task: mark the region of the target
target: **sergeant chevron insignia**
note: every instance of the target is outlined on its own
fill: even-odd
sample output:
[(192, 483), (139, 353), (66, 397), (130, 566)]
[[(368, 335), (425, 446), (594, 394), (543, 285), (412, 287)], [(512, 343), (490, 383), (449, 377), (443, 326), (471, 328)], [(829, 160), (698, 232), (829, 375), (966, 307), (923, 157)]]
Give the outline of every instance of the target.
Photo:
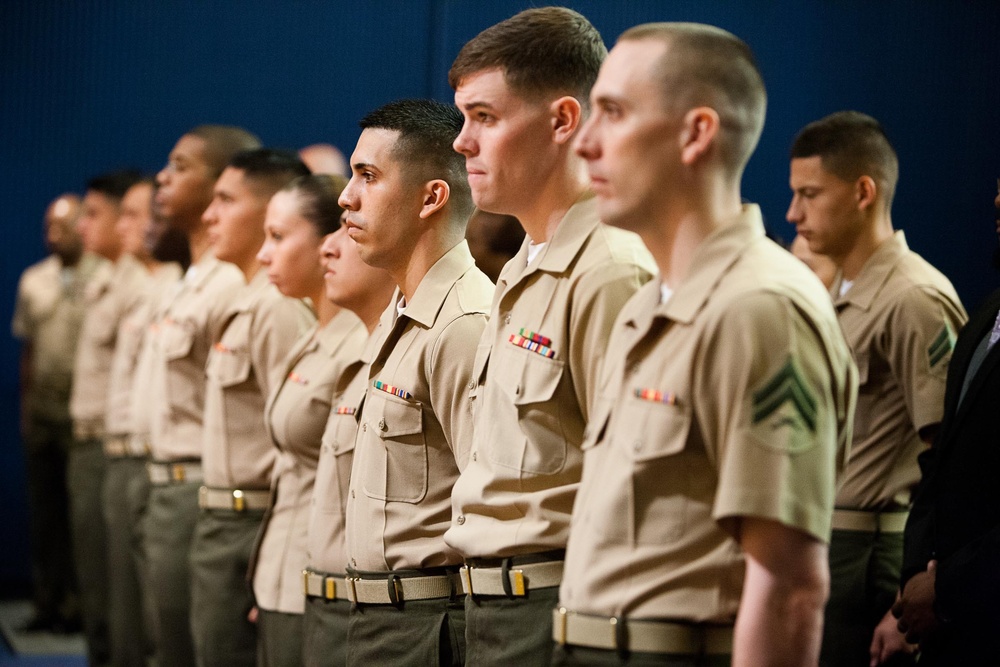
[[(753, 393), (752, 423), (757, 424), (765, 420), (787, 403), (810, 431), (815, 433), (817, 424), (817, 401), (794, 361), (790, 358), (783, 367), (762, 387)], [(788, 422), (791, 416), (786, 414), (779, 421), (778, 426)]]
[(947, 322), (927, 350), (929, 363), (931, 368), (935, 367), (938, 363), (945, 359), (953, 349), (956, 339)]

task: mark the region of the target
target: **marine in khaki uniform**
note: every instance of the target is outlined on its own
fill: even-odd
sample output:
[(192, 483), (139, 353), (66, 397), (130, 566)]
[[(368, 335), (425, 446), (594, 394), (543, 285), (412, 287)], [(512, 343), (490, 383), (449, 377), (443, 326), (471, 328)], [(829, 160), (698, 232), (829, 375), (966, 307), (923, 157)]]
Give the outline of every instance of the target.
[(621, 307), (655, 270), (652, 260), (637, 235), (600, 224), (582, 159), (572, 152), (572, 141), (587, 115), (587, 96), (607, 51), (598, 32), (583, 16), (562, 7), (530, 9), (484, 31), (462, 48), (449, 76), (466, 123), (454, 146), (465, 157), (474, 201), (480, 209), (515, 215), (527, 233), (520, 249), (500, 274), (488, 325), (478, 349), (469, 391), (474, 413), (475, 436), (469, 463), (454, 488), (452, 522), (445, 541), (465, 558), (462, 583), (466, 598), (468, 661), (478, 665), (549, 664), (551, 645), (551, 609), (556, 603), (572, 507), (582, 469), (581, 445), (611, 327)]
[[(306, 599), (303, 623), (303, 663), (308, 667), (334, 667), (346, 664), (348, 619), (351, 606), (348, 596), (345, 571), (348, 560), (344, 533), (347, 501), (360, 409), (368, 383), (368, 359), (360, 357), (343, 371), (334, 388), (334, 400), (323, 432), (307, 529), (306, 562), (303, 578)], [(367, 265), (361, 260), (357, 244), (348, 235), (346, 224), (325, 238), (322, 248), (326, 299), (358, 316), (369, 335), (374, 331), (395, 290), (395, 283), (387, 272)]]
[(144, 522), (144, 545), (148, 559), (147, 586), (155, 611), (156, 655), (159, 667), (192, 665), (195, 661), (190, 615), (190, 548), (198, 511), (198, 495), (203, 477), (201, 465), (205, 395), (205, 366), (210, 348), (219, 340), (233, 296), (244, 284), (244, 277), (236, 266), (221, 262), (212, 254), (208, 226), (201, 216), (211, 201), (213, 185), (235, 153), (259, 147), (258, 140), (243, 129), (223, 126), (198, 126), (181, 137), (170, 154), (167, 164), (157, 175), (156, 206), (172, 228), (187, 234), (192, 263), (154, 325), (151, 377), (152, 397), (149, 475), (152, 486)]
[(94, 256), (83, 254), (82, 242), (75, 226), (80, 212), (80, 200), (77, 195), (67, 194), (57, 198), (47, 206), (44, 221), (46, 246), (52, 255), (26, 269), (20, 278), (12, 323), (12, 335), (21, 341), (21, 431), (26, 463), (34, 611), (26, 630), (68, 630), (79, 626), (79, 613), (70, 542), (69, 515), (66, 485), (66, 459), (72, 440), (72, 425), (68, 410), (75, 346), (82, 321), (84, 288), (99, 262)]
[(257, 255), (273, 284), (288, 297), (307, 299), (314, 305), (317, 322), (289, 348), (275, 379), (263, 412), (269, 444), (276, 458), (267, 513), (260, 529), (250, 574), (257, 605), (258, 661), (265, 665), (301, 665), (303, 598), (301, 591), (308, 515), (322, 433), (342, 374), (357, 362), (365, 337), (363, 324), (351, 313), (340, 309), (325, 298), (323, 269), (320, 263), (320, 247), (325, 236), (337, 230), (342, 212), (337, 200), (346, 180), (342, 176), (312, 175), (297, 179), (272, 198), (266, 220), (267, 239)]
[(390, 273), (398, 287), (371, 340), (365, 357), (371, 360), (361, 414), (347, 504), (346, 535), (351, 613), (348, 629), (348, 665), (462, 664), (464, 660), (464, 608), (457, 573), (462, 557), (442, 540), (451, 518), (450, 493), (473, 443), (468, 390), (476, 346), (485, 324), (493, 284), (475, 266), (464, 237), (472, 205), (462, 158), (449, 148), (461, 129), (461, 116), (454, 107), (422, 99), (394, 102), (369, 113), (360, 123), (363, 130), (351, 159), (353, 177), (341, 197), (351, 238), (357, 242), (363, 261)]
[(805, 127), (792, 146), (791, 179), (793, 199), (787, 216), (813, 252), (829, 256), (840, 270), (832, 289), (839, 320), (859, 370), (860, 385), (850, 458), (837, 494), (830, 551), (831, 595), (826, 611), (821, 665), (837, 666), (887, 662), (894, 653), (911, 653), (889, 612), (897, 594), (903, 550), (903, 534), (911, 492), (921, 477), (916, 458), (932, 440), (943, 415), (947, 370), (956, 337), (968, 318), (950, 281), (908, 247), (903, 231), (892, 231), (891, 206), (898, 175), (897, 155), (876, 120), (859, 112), (838, 112)]
[(255, 665), (257, 634), (247, 616), (254, 604), (244, 578), (268, 497), (275, 458), (264, 420), (265, 401), (278, 382), (288, 350), (315, 320), (309, 308), (299, 300), (285, 298), (268, 280), (267, 271), (255, 257), (265, 239), (264, 216), (272, 195), (293, 179), (309, 173), (295, 153), (257, 148), (234, 156), (215, 183), (213, 200), (204, 214), (215, 257), (239, 268), (246, 283), (227, 304), (221, 338), (213, 345), (207, 360), (202, 454), (203, 484), (199, 492), (199, 513), (191, 548), (192, 610), (190, 619), (199, 666)]
[(88, 285), (85, 295), (86, 309), (78, 343), (70, 405), (75, 441), (68, 458), (67, 483), (70, 500), (75, 565), (81, 594), (84, 630), (88, 644), (88, 655), (91, 663), (100, 664), (112, 657), (109, 632), (108, 600), (107, 536), (103, 511), (103, 489), (106, 463), (102, 445), (106, 436), (105, 417), (107, 406), (108, 384), (118, 325), (134, 299), (141, 294), (142, 279), (130, 261), (121, 262), (123, 250), (120, 236), (115, 231), (122, 197), (139, 178), (138, 173), (126, 171), (97, 176), (88, 183), (78, 227), (86, 250), (106, 260)]
[(177, 262), (157, 260), (146, 247), (144, 238), (152, 221), (153, 182), (149, 178), (130, 187), (122, 199), (119, 217), (113, 230), (122, 240), (121, 281), (137, 288), (122, 302), (123, 312), (115, 336), (115, 347), (108, 374), (104, 453), (107, 460), (102, 499), (103, 513), (107, 530), (108, 614), (112, 661), (116, 665), (144, 665), (150, 646), (140, 573), (144, 560), (136, 546), (139, 542), (137, 530), (148, 492), (144, 450), (133, 452), (130, 446), (133, 427), (131, 411), (136, 365), (151, 303), (157, 300), (167, 285), (176, 282), (181, 273)]
[(656, 259), (660, 274), (629, 301), (615, 326), (585, 444), (584, 472), (574, 511), (558, 610), (554, 611), (555, 664), (814, 665), (818, 654), (827, 583), (826, 557), (837, 469), (845, 457), (856, 390), (856, 374), (824, 286), (803, 264), (766, 239), (758, 207), (741, 203), (739, 179), (763, 128), (766, 91), (747, 45), (722, 29), (696, 24), (649, 24), (626, 31), (611, 52), (591, 93), (592, 114), (577, 140), (577, 149), (586, 159), (603, 221), (638, 231)]

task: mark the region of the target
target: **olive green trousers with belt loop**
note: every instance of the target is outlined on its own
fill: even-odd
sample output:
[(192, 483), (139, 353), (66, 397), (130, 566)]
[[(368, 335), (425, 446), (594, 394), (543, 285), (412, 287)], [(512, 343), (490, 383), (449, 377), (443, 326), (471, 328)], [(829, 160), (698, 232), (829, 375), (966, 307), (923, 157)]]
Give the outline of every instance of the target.
[[(824, 614), (823, 640), (820, 661), (821, 667), (850, 667), (869, 664), (870, 658), (869, 650), (875, 627), (894, 603), (898, 589), (902, 557), (903, 533), (897, 533), (833, 530), (829, 550), (830, 580), (830, 595)], [(899, 655), (892, 665), (914, 664), (909, 657)]]
[(376, 664), (382, 667), (447, 667), (465, 664), (465, 637), (464, 600), (460, 597), (454, 600), (446, 598), (405, 602), (398, 605), (356, 605), (351, 613), (348, 628), (348, 665), (352, 667), (369, 667)]
[(549, 665), (551, 661), (552, 639), (552, 611), (558, 604), (559, 586), (527, 590), (526, 596), (511, 599), (498, 596), (467, 596), (465, 605), (467, 658), (469, 664), (486, 667), (497, 667), (511, 665), (522, 667)]
[[(302, 648), (303, 640), (303, 615), (260, 609), (258, 613), (258, 646), (257, 663), (258, 667), (301, 667), (303, 660)], [(376, 662), (371, 665), (381, 664)]]
[(109, 576), (109, 598), (108, 611), (112, 665), (124, 667), (144, 667), (150, 643), (145, 622), (146, 610), (143, 600), (142, 583), (139, 572), (139, 562), (136, 558), (136, 527), (141, 518), (145, 502), (138, 506), (135, 500), (129, 497), (136, 487), (136, 480), (145, 480), (147, 474), (143, 457), (108, 458), (103, 493), (104, 516), (107, 528), (107, 560)]
[(246, 578), (250, 558), (263, 515), (263, 510), (239, 512), (228, 510), (202, 509), (198, 517), (191, 550), (191, 621), (198, 667), (251, 667), (256, 664), (257, 642), (257, 627), (249, 621), (247, 616), (253, 606), (253, 600)]
[(108, 585), (107, 538), (103, 506), (103, 489), (106, 467), (102, 441), (98, 439), (77, 440), (69, 449), (67, 468), (67, 485), (69, 500), (74, 563), (79, 589), (84, 632), (88, 647), (88, 659), (92, 665), (104, 665), (110, 657), (110, 647), (107, 610), (109, 593)]
[(347, 634), (351, 603), (346, 600), (328, 600), (316, 597), (307, 599), (304, 618), (303, 663), (306, 667), (345, 667), (347, 659)]
[(143, 529), (144, 544), (148, 563), (146, 588), (153, 604), (156, 625), (155, 644), (158, 667), (189, 667), (195, 664), (195, 660), (190, 618), (190, 550), (194, 529), (198, 515), (198, 482), (183, 482), (174, 484), (155, 485), (151, 487)]

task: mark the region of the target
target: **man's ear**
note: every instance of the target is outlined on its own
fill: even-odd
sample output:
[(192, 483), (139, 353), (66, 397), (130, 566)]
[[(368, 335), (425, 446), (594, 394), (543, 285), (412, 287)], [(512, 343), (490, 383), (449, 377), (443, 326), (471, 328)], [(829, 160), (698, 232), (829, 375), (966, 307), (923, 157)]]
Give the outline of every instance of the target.
[(871, 176), (863, 175), (855, 182), (855, 197), (859, 210), (864, 210), (874, 205), (878, 196), (878, 185)]
[(564, 144), (571, 141), (580, 125), (582, 118), (582, 105), (574, 96), (564, 96), (552, 102), (550, 109), (553, 137), (554, 142), (558, 144)]
[(699, 160), (709, 151), (717, 137), (720, 127), (720, 121), (718, 113), (710, 107), (702, 107), (691, 108), (684, 116), (681, 135), (681, 151), (682, 163), (688, 166), (692, 165)]
[(419, 214), (420, 218), (425, 220), (442, 209), (446, 204), (450, 198), (450, 187), (446, 181), (440, 179), (436, 179), (426, 183), (422, 189), (423, 198), (422, 207)]

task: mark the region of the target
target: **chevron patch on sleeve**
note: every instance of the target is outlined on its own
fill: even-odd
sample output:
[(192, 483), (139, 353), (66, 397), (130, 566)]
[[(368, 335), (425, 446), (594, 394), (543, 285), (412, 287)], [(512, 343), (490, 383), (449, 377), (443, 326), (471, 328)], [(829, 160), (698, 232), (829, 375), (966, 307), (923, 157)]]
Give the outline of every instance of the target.
[(754, 425), (762, 422), (787, 404), (792, 408), (791, 412), (812, 432), (816, 432), (817, 420), (817, 401), (794, 361), (790, 358), (783, 367), (762, 387), (753, 393), (752, 418)]
[(927, 352), (930, 367), (933, 368), (940, 362), (946, 358), (953, 349), (956, 338), (949, 325), (945, 323), (942, 329), (928, 348)]

